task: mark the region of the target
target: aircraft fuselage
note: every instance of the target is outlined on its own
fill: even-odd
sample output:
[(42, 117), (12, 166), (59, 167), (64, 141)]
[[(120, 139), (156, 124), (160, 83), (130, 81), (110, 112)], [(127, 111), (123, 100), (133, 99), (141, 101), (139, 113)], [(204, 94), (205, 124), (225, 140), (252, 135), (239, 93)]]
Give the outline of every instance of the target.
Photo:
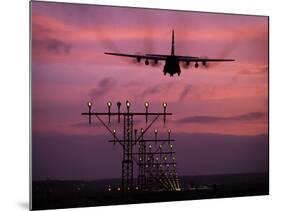
[(163, 71), (165, 76), (167, 73), (171, 75), (169, 76), (174, 76), (172, 75), (176, 74), (180, 75), (181, 71), (180, 67), (179, 62), (176, 56), (172, 55), (170, 56), (168, 56), (165, 62), (164, 68)]

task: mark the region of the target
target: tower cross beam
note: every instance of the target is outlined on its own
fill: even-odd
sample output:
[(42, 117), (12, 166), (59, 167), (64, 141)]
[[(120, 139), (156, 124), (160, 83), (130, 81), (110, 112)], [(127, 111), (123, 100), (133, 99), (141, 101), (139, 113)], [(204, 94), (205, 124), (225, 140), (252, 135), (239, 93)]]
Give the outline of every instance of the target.
[(80, 114), (85, 115), (90, 115), (88, 116), (95, 115), (110, 115), (114, 116), (119, 115), (139, 115), (141, 116), (146, 115), (155, 116), (159, 115), (161, 116), (168, 115), (172, 115), (172, 113), (166, 113), (148, 112), (149, 113), (143, 112), (129, 112), (131, 113), (123, 112), (119, 112), (121, 113), (115, 112), (109, 112), (111, 113), (107, 112), (83, 112)]

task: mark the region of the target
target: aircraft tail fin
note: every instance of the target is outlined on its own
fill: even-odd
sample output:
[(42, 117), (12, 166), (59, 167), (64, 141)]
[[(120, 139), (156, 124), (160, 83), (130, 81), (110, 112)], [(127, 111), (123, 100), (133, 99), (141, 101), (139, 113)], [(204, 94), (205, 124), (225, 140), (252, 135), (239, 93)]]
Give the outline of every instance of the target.
[(174, 30), (172, 30), (172, 42), (171, 55), (174, 55), (175, 53), (174, 40)]

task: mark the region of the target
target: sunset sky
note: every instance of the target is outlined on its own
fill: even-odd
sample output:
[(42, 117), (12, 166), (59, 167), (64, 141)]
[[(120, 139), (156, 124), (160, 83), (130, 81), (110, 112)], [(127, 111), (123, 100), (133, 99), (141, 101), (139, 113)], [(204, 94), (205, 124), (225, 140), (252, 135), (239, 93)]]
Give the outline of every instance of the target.
[[(165, 137), (167, 129), (171, 128), (173, 137), (176, 141), (175, 145), (179, 175), (219, 174), (236, 173), (267, 172), (268, 168), (268, 18), (260, 16), (247, 16), (162, 10), (128, 8), (88, 5), (38, 2), (32, 2), (32, 145), (33, 179), (85, 179), (118, 178), (121, 174), (121, 149), (107, 142), (111, 137), (96, 119), (90, 127), (86, 118), (80, 114), (87, 111), (87, 101), (92, 100), (96, 111), (107, 111), (106, 102), (110, 100), (114, 103), (112, 110), (116, 110), (116, 102), (130, 100), (134, 111), (144, 111), (144, 101), (150, 101), (150, 111), (162, 111), (162, 101), (168, 102), (168, 111), (173, 113), (164, 129), (161, 119), (153, 128), (159, 129), (161, 136)], [(175, 54), (186, 56), (207, 56), (211, 58), (235, 59), (235, 62), (218, 63), (196, 69), (192, 65), (186, 69), (182, 67), (181, 77), (163, 76), (163, 62), (156, 67), (137, 64), (132, 60), (103, 54), (105, 52), (170, 54), (172, 30), (175, 30)], [(145, 119), (138, 119), (136, 128), (145, 127)], [(118, 127), (114, 119), (112, 127)]]

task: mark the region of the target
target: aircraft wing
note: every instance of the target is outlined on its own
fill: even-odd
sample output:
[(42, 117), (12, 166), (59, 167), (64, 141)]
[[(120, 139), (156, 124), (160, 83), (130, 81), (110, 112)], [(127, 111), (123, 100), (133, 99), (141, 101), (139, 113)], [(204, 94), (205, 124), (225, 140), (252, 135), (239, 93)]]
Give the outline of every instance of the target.
[[(156, 54), (146, 54), (144, 55), (155, 57), (159, 56), (160, 57), (164, 57), (166, 58), (172, 55), (168, 55)], [(185, 56), (175, 56), (179, 59), (195, 59), (200, 57)]]
[(189, 57), (179, 56), (178, 59), (179, 61), (194, 62), (220, 62), (235, 61), (234, 59), (211, 59), (207, 58), (193, 57)]
[(143, 54), (145, 55), (141, 54), (131, 54), (115, 53), (106, 52), (103, 54), (116, 56), (127, 57), (139, 59), (144, 59), (159, 60), (166, 60), (167, 57), (163, 55), (156, 55), (152, 56), (154, 55)]

